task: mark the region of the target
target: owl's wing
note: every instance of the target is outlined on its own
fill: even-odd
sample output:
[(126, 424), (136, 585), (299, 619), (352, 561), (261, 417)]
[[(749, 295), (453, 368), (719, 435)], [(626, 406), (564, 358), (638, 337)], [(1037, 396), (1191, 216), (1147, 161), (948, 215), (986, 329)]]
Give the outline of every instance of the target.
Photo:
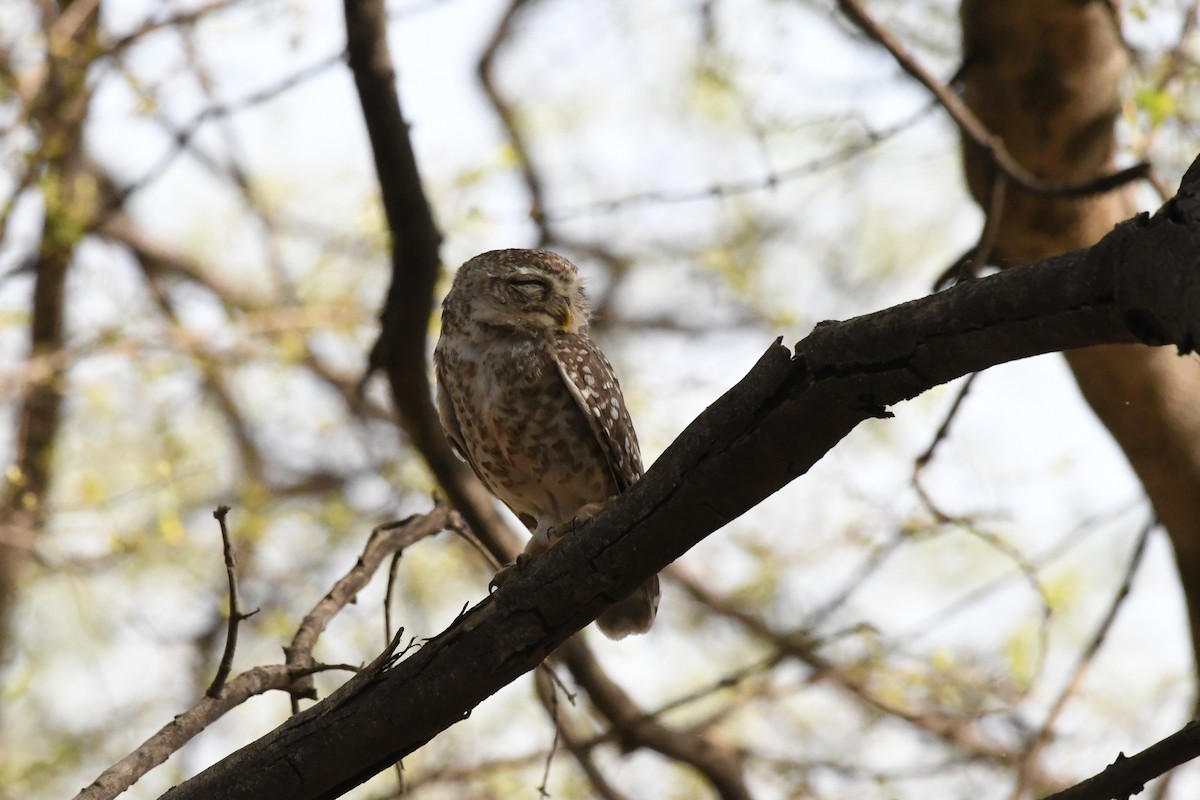
[(435, 371), (437, 380), (436, 399), (438, 412), (446, 438), (452, 450), (457, 457), (468, 464), (479, 479), (488, 486), (478, 468), (471, 458), (469, 451), (463, 444), (464, 439), (460, 424), (452, 402), (445, 390), (445, 382), (444, 373), (440, 359), (435, 359)]
[(462, 443), (462, 432), (453, 405), (442, 388), (439, 380), (436, 394), (437, 408), (445, 436), (454, 454), (464, 462), (469, 462), (465, 448)]
[(638, 441), (615, 374), (610, 363), (595, 343), (587, 337), (568, 332), (556, 338), (554, 345), (554, 358), (566, 386), (587, 420), (596, 439), (604, 453), (619, 492), (623, 492), (642, 475), (643, 469)]

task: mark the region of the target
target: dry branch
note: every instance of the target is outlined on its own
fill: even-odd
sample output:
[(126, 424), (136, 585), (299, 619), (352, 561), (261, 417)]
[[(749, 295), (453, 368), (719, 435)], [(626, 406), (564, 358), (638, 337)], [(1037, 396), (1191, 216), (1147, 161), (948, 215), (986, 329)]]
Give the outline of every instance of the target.
[(1054, 725), (1068, 702), (1072, 698), (1100, 649), (1106, 641), (1118, 614), (1129, 596), (1134, 578), (1140, 566), (1151, 534), (1158, 525), (1153, 521), (1144, 527), (1139, 536), (1129, 560), (1122, 580), (1104, 615), (1087, 645), (1079, 655), (1066, 683), (1052, 703), (1042, 724), (1027, 743), (1021, 757), (1017, 783), (1012, 796), (1018, 798), (1026, 796), (1027, 786), (1034, 776), (1039, 756), (1054, 734)]
[[(372, 531), (364, 550), (353, 568), (341, 578), (304, 618), (289, 646), (284, 648), (287, 663), (295, 668), (311, 667), (314, 663), (312, 652), (318, 639), (334, 616), (355, 599), (388, 557), (399, 554), (410, 545), (447, 529), (460, 529), (462, 524), (458, 514), (441, 503), (428, 513), (379, 526)], [(293, 698), (293, 712), (298, 711), (297, 698), (315, 699), (317, 695), (311, 679), (299, 679), (290, 688)]]
[(286, 665), (267, 665), (253, 668), (242, 673), (225, 685), (217, 697), (205, 696), (185, 712), (175, 717), (130, 754), (107, 769), (90, 785), (76, 796), (75, 800), (107, 800), (123, 792), (150, 770), (166, 761), (169, 756), (226, 713), (252, 697), (276, 689), (285, 689), (301, 674)]
[(838, 7), (863, 33), (883, 46), (893, 57), (902, 70), (922, 84), (937, 100), (965, 136), (984, 153), (1007, 178), (1019, 186), (1036, 194), (1075, 197), (1106, 193), (1134, 181), (1148, 177), (1151, 171), (1148, 163), (1143, 162), (1079, 182), (1059, 183), (1043, 180), (1028, 169), (1011, 154), (1000, 137), (991, 132), (988, 128), (960, 97), (921, 66), (890, 32), (871, 17), (856, 0), (837, 0)]
[(215, 677), (206, 692), (207, 697), (214, 698), (219, 696), (231, 671), (233, 658), (236, 650), (238, 631), (241, 622), (257, 613), (258, 609), (244, 613), (239, 606), (239, 596), (236, 573), (236, 559), (226, 520), (229, 510), (229, 506), (221, 505), (214, 512), (213, 516), (218, 520), (223, 546), (223, 559), (226, 570), (229, 609), (225, 647)]
[(1179, 731), (1131, 757), (1126, 757), (1120, 752), (1115, 761), (1099, 774), (1067, 789), (1050, 796), (1044, 800), (1127, 800), (1133, 795), (1141, 792), (1147, 782), (1190, 760), (1200, 756), (1200, 721), (1192, 721)]
[(945, 292), (847, 321), (822, 323), (792, 352), (776, 343), (743, 380), (695, 420), (640, 481), (611, 505), (416, 652), (327, 714), (320, 704), (169, 793), (168, 798), (331, 798), (339, 795), (418, 748), (465, 716), (485, 698), (534, 667), (609, 605), (708, 535), (803, 473), (864, 419), (891, 416), (888, 407), (969, 372), (1042, 353), (1106, 343), (1173, 344), (1190, 351), (1200, 330), (1200, 160), (1188, 171), (1179, 195), (1151, 218), (1144, 214), (1121, 225), (1097, 245), (955, 287)]
[[(303, 620), (289, 648), (285, 648), (288, 663), (255, 667), (222, 684), (214, 694), (211, 689), (189, 709), (177, 716), (124, 758), (106, 770), (74, 800), (110, 800), (123, 792), (215, 721), (253, 696), (272, 690), (287, 690), (293, 695), (310, 696), (302, 690), (311, 688), (311, 675), (333, 669), (353, 669), (359, 673), (335, 692), (321, 707), (324, 713), (365, 684), (369, 683), (388, 662), (399, 643), (403, 628), (395, 634), (385, 652), (363, 670), (345, 665), (316, 664), (310, 653), (331, 619), (351, 601), (390, 554), (446, 528), (461, 524), (456, 513), (439, 504), (428, 513), (378, 527), (373, 531), (359, 560)], [(227, 548), (226, 563), (229, 574), (231, 598), (237, 595), (232, 572), (232, 556), (228, 551), (228, 533), (222, 528)], [(224, 506), (213, 515), (223, 522)], [(231, 624), (237, 603), (231, 599)], [(227, 644), (226, 655), (232, 659), (232, 645)]]

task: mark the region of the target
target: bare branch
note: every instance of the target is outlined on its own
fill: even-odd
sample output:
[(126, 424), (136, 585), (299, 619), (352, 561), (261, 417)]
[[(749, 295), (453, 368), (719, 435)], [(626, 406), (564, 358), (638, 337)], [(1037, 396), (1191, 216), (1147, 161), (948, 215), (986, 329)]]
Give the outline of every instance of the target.
[(106, 48), (106, 56), (116, 56), (151, 33), (162, 30), (174, 30), (194, 26), (207, 16), (238, 4), (245, 0), (210, 0), (210, 2), (193, 9), (153, 19), (148, 19), (131, 32), (112, 41)]
[(225, 685), (217, 697), (204, 696), (193, 706), (169, 722), (126, 757), (104, 771), (95, 781), (76, 796), (75, 800), (109, 800), (122, 793), (153, 768), (165, 762), (168, 757), (227, 712), (243, 703), (251, 697), (276, 689), (287, 689), (293, 681), (307, 673), (285, 665), (268, 665), (253, 668), (242, 673)]
[(860, 701), (867, 707), (905, 723), (974, 758), (1006, 763), (1012, 754), (1005, 748), (995, 746), (982, 740), (975, 729), (959, 720), (950, 720), (912, 711), (880, 697), (861, 679), (848, 673), (819, 652), (818, 645), (803, 631), (776, 631), (759, 618), (732, 605), (687, 576), (676, 573), (673, 577), (688, 594), (718, 614), (738, 621), (749, 631), (769, 642), (783, 655), (804, 664), (813, 670), (812, 681), (820, 681), (835, 687)]
[[(221, 167), (205, 153), (198, 151), (193, 145), (193, 140), (206, 123), (222, 119), (263, 104), (323, 73), (341, 61), (343, 54), (339, 52), (324, 57), (305, 67), (299, 69), (275, 83), (230, 102), (212, 104), (179, 126), (160, 112), (154, 116), (172, 140), (172, 147), (139, 178), (119, 186), (114, 183), (96, 224), (103, 224), (124, 205), (130, 196), (154, 182), (185, 152), (191, 152), (201, 164), (218, 174), (223, 174)], [(152, 99), (144, 87), (131, 80), (130, 89), (144, 99)]]
[(939, 508), (928, 493), (921, 480), (922, 473), (933, 457), (938, 447), (948, 436), (950, 428), (979, 373), (973, 373), (966, 378), (927, 448), (915, 459), (911, 479), (912, 485), (925, 506), (941, 522), (949, 521), (950, 517)]
[(496, 84), (493, 73), (496, 58), (511, 35), (515, 21), (528, 4), (528, 0), (510, 0), (505, 11), (483, 50), (476, 66), (476, 73), (486, 96), (504, 129), (519, 166), (526, 189), (529, 193), (529, 216), (540, 231), (540, 246), (546, 246), (550, 238), (546, 226), (543, 182), (533, 165), (531, 156), (511, 105), (504, 98)]
[(1099, 774), (1072, 787), (1044, 798), (1046, 800), (1126, 800), (1133, 795), (1141, 792), (1147, 782), (1190, 760), (1200, 757), (1200, 721), (1192, 721), (1179, 731), (1131, 757), (1119, 752), (1115, 761)]
[[(287, 664), (253, 667), (227, 683), (218, 671), (221, 685), (214, 694), (211, 687), (205, 697), (156, 733), (131, 753), (108, 769), (90, 786), (78, 795), (76, 800), (106, 800), (120, 794), (216, 720), (251, 697), (272, 690), (286, 690), (295, 695), (306, 688), (313, 695), (311, 675), (336, 668), (356, 671), (358, 675), (338, 689), (330, 698), (347, 698), (375, 679), (390, 661), (399, 644), (403, 629), (399, 629), (383, 653), (363, 670), (347, 665), (323, 665), (312, 660), (312, 649), (331, 618), (353, 599), (390, 553), (458, 523), (456, 513), (439, 504), (431, 512), (379, 527), (372, 532), (361, 558), (302, 621), (290, 648), (286, 648)], [(232, 573), (232, 552), (227, 549), (226, 564), (230, 574), (231, 609), (236, 609), (236, 590)], [(227, 508), (223, 507), (213, 514), (222, 521)], [(233, 646), (227, 642), (226, 657), (232, 658)], [(327, 711), (335, 706), (326, 703), (321, 706)], [(224, 658), (221, 667), (229, 674)], [(228, 544), (228, 533), (223, 531), (224, 541)]]
[(933, 76), (915, 60), (892, 34), (876, 22), (856, 0), (837, 0), (837, 4), (849, 19), (866, 35), (888, 50), (901, 68), (925, 87), (939, 102), (962, 132), (991, 159), (994, 164), (1014, 183), (1035, 194), (1075, 197), (1099, 194), (1111, 191), (1133, 181), (1146, 178), (1151, 166), (1144, 162), (1107, 174), (1076, 183), (1057, 183), (1044, 181), (1021, 165), (1006, 148), (1002, 140), (988, 129), (962, 100), (947, 86)]
[(242, 612), (239, 607), (235, 555), (226, 522), (229, 507), (222, 505), (215, 510), (213, 516), (218, 520), (223, 544), (223, 556), (227, 574), (229, 611), (226, 640), (222, 657), (212, 682), (206, 692), (207, 696), (213, 698), (218, 697), (232, 669), (232, 663), (236, 647), (240, 622), (257, 613), (258, 609), (248, 612)]
[[(556, 728), (556, 740), (561, 739), (563, 746), (573, 757), (590, 784), (595, 793), (604, 800), (627, 800), (626, 796), (613, 786), (596, 765), (591, 753), (590, 743), (560, 711), (556, 686), (553, 672), (549, 670), (538, 670), (535, 685), (539, 699)], [(547, 773), (550, 762), (547, 758)], [(542, 779), (545, 786), (546, 778)]]
[(604, 244), (585, 241), (576, 237), (565, 237), (552, 227), (545, 206), (545, 184), (533, 160), (530, 149), (511, 103), (504, 97), (495, 81), (494, 70), (497, 57), (512, 35), (516, 21), (527, 6), (530, 0), (511, 0), (477, 62), (476, 72), (485, 95), (503, 127), (520, 168), (522, 179), (529, 194), (529, 216), (538, 231), (537, 246), (543, 248), (560, 247), (572, 250), (604, 263), (613, 275), (613, 288), (619, 277), (627, 271), (627, 261)]
[[(332, 618), (357, 597), (378, 570), (384, 559), (423, 539), (447, 529), (463, 526), (457, 514), (440, 502), (430, 512), (378, 526), (373, 530), (361, 555), (352, 569), (340, 579), (304, 618), (289, 646), (284, 648), (287, 664), (294, 668), (306, 668), (314, 663), (312, 652), (318, 639)], [(298, 711), (297, 703), (299, 698), (316, 699), (316, 692), (311, 680), (300, 679), (292, 686), (293, 712)]]
[(1133, 580), (1141, 564), (1147, 543), (1158, 522), (1153, 520), (1141, 529), (1121, 582), (1096, 630), (1088, 644), (1080, 654), (1068, 679), (1054, 701), (1038, 731), (1027, 745), (1019, 761), (1018, 780), (1013, 792), (1013, 799), (1024, 797), (1032, 779), (1037, 759), (1045, 745), (1051, 740), (1055, 723), (1082, 680), (1084, 675), (1105, 641), (1118, 614), (1129, 594)]
[(544, 212), (544, 218), (551, 223), (596, 214), (603, 214), (650, 204), (661, 205), (681, 204), (732, 197), (769, 190), (802, 178), (814, 175), (843, 165), (856, 156), (864, 154), (880, 144), (911, 128), (937, 106), (935, 101), (898, 122), (881, 129), (866, 128), (859, 140), (848, 144), (834, 151), (788, 167), (774, 170), (762, 177), (717, 184), (690, 191), (669, 192), (660, 190), (647, 191), (570, 206), (560, 206)]
[(740, 757), (732, 750), (699, 733), (674, 730), (653, 717), (644, 713), (620, 687), (600, 670), (597, 662), (576, 637), (563, 644), (556, 653), (568, 666), (576, 680), (587, 687), (588, 695), (594, 705), (612, 724), (617, 739), (626, 751), (646, 747), (690, 766), (706, 778), (722, 800), (750, 800), (751, 796), (744, 782)]
[[(613, 602), (683, 554), (697, 542), (803, 473), (864, 419), (890, 416), (886, 408), (969, 372), (1030, 355), (1099, 343), (1172, 342), (1189, 351), (1200, 335), (1200, 284), (1194, 280), (1195, 253), (1200, 250), (1200, 159), (1186, 175), (1180, 194), (1153, 218), (1139, 217), (1118, 227), (1096, 246), (961, 284), (946, 291), (848, 321), (819, 325), (792, 353), (776, 343), (745, 378), (697, 418), (639, 481), (570, 537), (537, 559), (412, 655), (386, 671), (360, 693), (326, 714), (319, 704), (168, 794), (171, 800), (195, 798), (334, 797), (419, 748), (503, 686), (531, 670)], [(738, 769), (710, 753), (709, 767), (731, 777), (726, 796), (737, 796)], [(931, 729), (952, 740), (965, 733), (934, 724)]]

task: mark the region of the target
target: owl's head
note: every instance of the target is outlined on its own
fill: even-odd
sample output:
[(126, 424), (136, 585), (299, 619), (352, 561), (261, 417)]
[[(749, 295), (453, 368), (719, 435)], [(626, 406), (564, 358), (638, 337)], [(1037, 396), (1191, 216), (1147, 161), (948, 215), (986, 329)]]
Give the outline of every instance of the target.
[(512, 329), (529, 334), (563, 331), (586, 334), (590, 313), (577, 268), (568, 260), (554, 253), (540, 250), (506, 249), (485, 252), (467, 261), (455, 274), (452, 286), (443, 303), (443, 319), (445, 327), (467, 322)]

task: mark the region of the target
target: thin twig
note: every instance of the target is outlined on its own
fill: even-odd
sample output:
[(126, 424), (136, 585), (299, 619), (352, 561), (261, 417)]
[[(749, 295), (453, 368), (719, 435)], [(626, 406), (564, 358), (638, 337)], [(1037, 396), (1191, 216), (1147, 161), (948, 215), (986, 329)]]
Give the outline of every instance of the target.
[[(929, 636), (970, 608), (1006, 585), (1012, 576), (1009, 572), (978, 585), (962, 596), (923, 617), (912, 620), (906, 627), (896, 633), (896, 638), (901, 641), (914, 642)], [(1039, 570), (1082, 544), (1105, 524), (1113, 521), (1138, 506), (1137, 500), (1106, 511), (1089, 516), (1046, 548), (1029, 558), (1030, 567)]]
[(867, 127), (858, 140), (837, 149), (791, 166), (772, 170), (765, 176), (715, 184), (702, 188), (672, 192), (651, 190), (547, 210), (543, 217), (549, 222), (559, 222), (586, 216), (611, 213), (643, 205), (671, 205), (723, 199), (774, 189), (798, 179), (811, 176), (844, 165), (852, 159), (912, 128), (938, 106), (935, 100), (892, 125), (878, 130)]
[(681, 570), (673, 574), (674, 581), (693, 599), (718, 615), (737, 621), (749, 632), (773, 645), (781, 654), (807, 665), (813, 671), (809, 681), (822, 681), (847, 693), (867, 708), (909, 724), (918, 730), (929, 734), (973, 759), (994, 763), (1007, 763), (1011, 755), (1006, 747), (987, 741), (971, 721), (910, 710), (893, 701), (880, 696), (870, 684), (854, 673), (831, 661), (819, 652), (820, 642), (814, 640), (802, 629), (791, 631), (778, 631), (757, 616), (742, 609)]
[(259, 609), (244, 613), (239, 609), (235, 554), (225, 519), (231, 508), (221, 504), (213, 513), (219, 524), (222, 539), (224, 560), (227, 578), (229, 611), (225, 647), (216, 674), (206, 692), (207, 697), (214, 698), (219, 696), (231, 671), (233, 658), (236, 648), (240, 622), (257, 613)]
[[(124, 206), (129, 197), (155, 181), (185, 152), (191, 152), (201, 163), (205, 163), (219, 173), (220, 169), (209, 161), (205, 154), (198, 151), (192, 146), (192, 141), (205, 123), (227, 117), (262, 104), (319, 75), (340, 62), (345, 55), (338, 51), (299, 69), (276, 83), (229, 102), (210, 105), (182, 124), (177, 126), (161, 113), (157, 120), (172, 140), (172, 147), (138, 178), (115, 189), (97, 215), (94, 227), (99, 227)], [(155, 100), (153, 96), (138, 87), (136, 81), (130, 80), (130, 87), (148, 100)]]
[[(458, 524), (457, 514), (441, 503), (426, 514), (411, 516), (403, 520), (378, 526), (372, 532), (357, 563), (347, 572), (304, 618), (289, 646), (284, 648), (287, 664), (302, 667), (312, 663), (312, 652), (317, 640), (333, 617), (352, 601), (380, 567), (384, 558), (421, 540)], [(300, 698), (315, 699), (316, 692), (311, 680), (298, 680), (292, 688), (294, 712), (298, 711), (298, 702)]]
[(545, 184), (532, 158), (532, 153), (513, 106), (503, 95), (496, 83), (494, 69), (498, 55), (510, 39), (515, 29), (515, 23), (530, 0), (511, 0), (484, 49), (476, 66), (476, 73), (489, 103), (495, 112), (511, 146), (529, 196), (529, 215), (538, 232), (537, 248), (569, 248), (607, 265), (615, 281), (628, 270), (628, 262), (605, 245), (565, 235), (552, 227), (546, 213), (546, 197)]
[(914, 461), (914, 466), (911, 480), (913, 485), (926, 507), (943, 523), (951, 519), (937, 507), (927, 493), (921, 482), (921, 475), (924, 469), (932, 459), (938, 447), (948, 436), (950, 427), (979, 373), (971, 373), (964, 382), (928, 447)]
[[(590, 740), (586, 740), (582, 732), (577, 730), (570, 720), (559, 714), (558, 695), (555, 686), (556, 681), (560, 687), (562, 683), (551, 669), (539, 671), (535, 679), (535, 688), (540, 702), (549, 715), (555, 728), (555, 748), (559, 741), (575, 760), (597, 796), (605, 800), (626, 800), (626, 796), (613, 786), (596, 764), (591, 751), (597, 741), (594, 737)], [(546, 764), (547, 769), (553, 750), (547, 756)], [(543, 788), (547, 782), (543, 777)]]
[(551, 766), (559, 745), (561, 728), (559, 716), (559, 705), (557, 692), (552, 688), (550, 692), (548, 712), (553, 723), (554, 733), (551, 745), (546, 755), (541, 782), (537, 790), (540, 797), (546, 798), (550, 797), (547, 788)]
[[(979, 277), (980, 270), (988, 264), (991, 259), (998, 237), (1007, 192), (1008, 178), (1002, 173), (998, 172), (993, 176), (990, 195), (985, 217), (984, 227), (976, 244), (964, 253), (948, 268), (941, 273), (934, 283), (933, 290), (940, 291), (961, 281)], [(1153, 180), (1154, 174), (1152, 170), (1148, 177)]]
[(1105, 641), (1118, 614), (1130, 592), (1133, 580), (1140, 566), (1150, 535), (1158, 525), (1158, 520), (1151, 520), (1140, 532), (1121, 582), (1109, 605), (1106, 614), (1100, 622), (1088, 644), (1080, 654), (1068, 679), (1049, 710), (1043, 723), (1025, 749), (1019, 761), (1016, 784), (1012, 797), (1016, 800), (1024, 795), (1031, 780), (1036, 760), (1052, 736), (1054, 724), (1079, 686), (1085, 674)]
[[(1041, 670), (1048, 648), (1048, 633), (1047, 626), (1050, 615), (1050, 606), (1045, 589), (1042, 585), (1035, 567), (1018, 550), (991, 533), (982, 529), (969, 517), (948, 514), (936, 504), (921, 480), (922, 472), (934, 455), (938, 446), (948, 435), (951, 423), (956, 417), (966, 396), (980, 373), (976, 372), (968, 376), (927, 449), (915, 459), (911, 481), (914, 489), (923, 504), (939, 524), (957, 526), (1011, 560), (1038, 596), (1041, 606), (1042, 624), (1039, 628), (1039, 651), (1037, 671)], [(994, 241), (994, 231), (988, 232), (1000, 212), (998, 207), (1003, 201), (1005, 179), (998, 176), (993, 184), (992, 201), (987, 224), (976, 249), (985, 259)]]
[(184, 712), (176, 716), (125, 757), (104, 771), (94, 782), (79, 793), (73, 800), (111, 800), (125, 791), (152, 769), (163, 763), (195, 736), (224, 715), (250, 698), (272, 690), (285, 690), (296, 680), (316, 673), (333, 669), (357, 669), (346, 665), (314, 665), (304, 668), (291, 667), (284, 664), (257, 666), (240, 674), (228, 683), (218, 697), (204, 696)]
[(709, 782), (714, 793), (722, 800), (750, 800), (751, 794), (745, 782), (743, 758), (737, 750), (697, 732), (670, 727), (658, 719), (645, 717), (644, 712), (628, 694), (605, 673), (580, 637), (574, 637), (561, 645), (555, 654), (569, 669), (575, 682), (583, 687), (596, 710), (619, 731), (618, 742), (627, 752), (644, 747), (694, 768)]
[(180, 13), (164, 16), (157, 19), (147, 19), (136, 29), (114, 40), (106, 46), (104, 55), (110, 57), (116, 56), (151, 33), (162, 30), (173, 30), (198, 24), (205, 16), (227, 9), (243, 0), (214, 0), (208, 4)]
[(509, 144), (512, 148), (526, 188), (529, 194), (529, 216), (540, 232), (539, 246), (545, 246), (550, 239), (544, 216), (544, 188), (541, 179), (533, 165), (528, 146), (516, 119), (516, 114), (498, 89), (494, 77), (494, 65), (501, 48), (509, 39), (515, 21), (529, 0), (511, 0), (483, 50), (476, 66), (476, 75), (485, 94), (507, 136)]
[(397, 550), (392, 556), (389, 567), (386, 591), (383, 599), (384, 637), (386, 642), (392, 635), (394, 630), (391, 617), (391, 605), (400, 561), (404, 550)]

